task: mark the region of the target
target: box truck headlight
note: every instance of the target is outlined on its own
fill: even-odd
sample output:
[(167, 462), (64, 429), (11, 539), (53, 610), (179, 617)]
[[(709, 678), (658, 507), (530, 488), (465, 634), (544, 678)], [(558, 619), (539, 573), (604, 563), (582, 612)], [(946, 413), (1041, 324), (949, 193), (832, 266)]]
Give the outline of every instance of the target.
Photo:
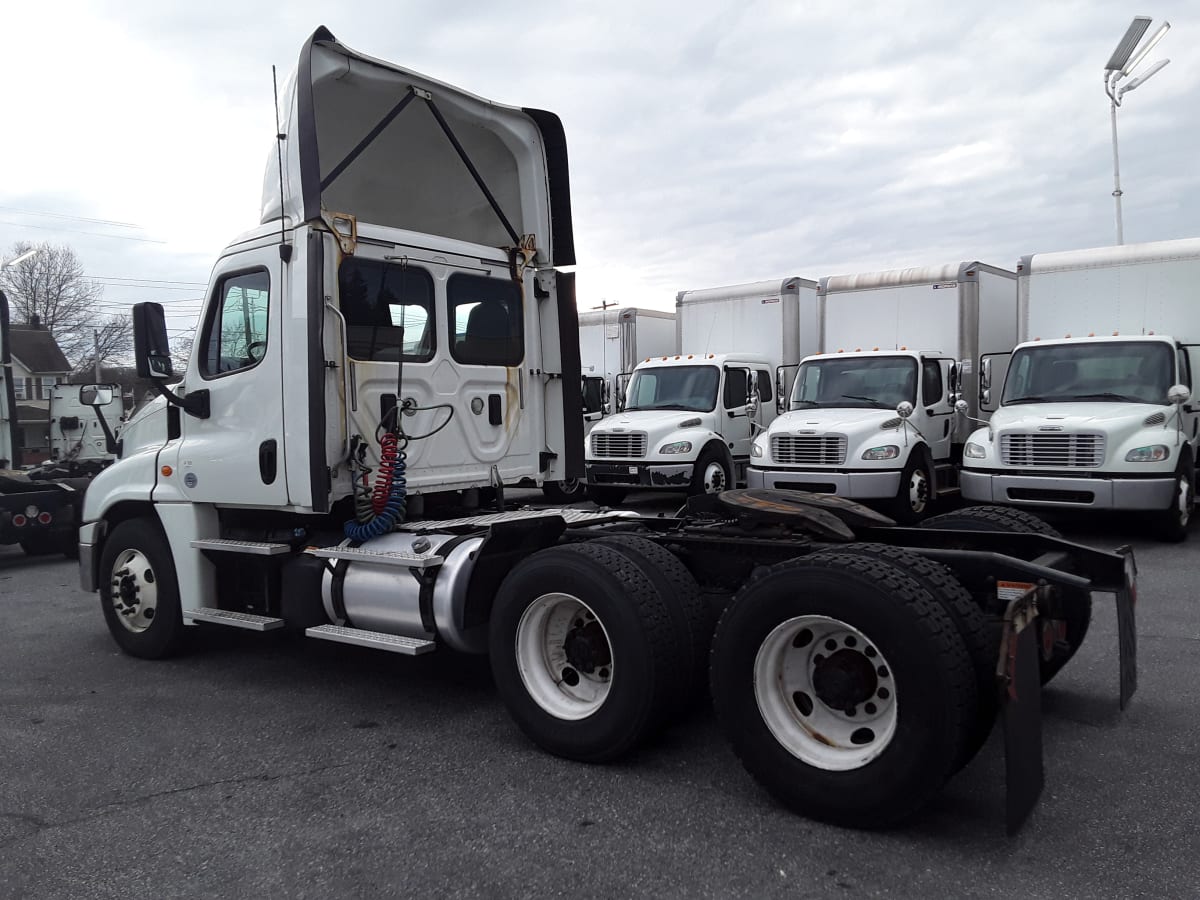
[(862, 453), (862, 459), (867, 460), (885, 460), (897, 458), (899, 455), (899, 447), (896, 445), (885, 445), (868, 449)]
[(678, 454), (690, 452), (693, 444), (689, 441), (678, 441), (663, 445), (659, 450), (659, 454)]
[(1129, 462), (1157, 462), (1165, 460), (1169, 457), (1170, 452), (1168, 447), (1164, 445), (1151, 445), (1133, 449), (1126, 454), (1125, 460)]
[(764, 448), (762, 443), (756, 440), (751, 444), (750, 453), (753, 458), (764, 458)]
[(964, 448), (964, 456), (968, 458), (979, 459), (986, 458), (986, 449), (980, 444), (972, 442), (967, 442)]

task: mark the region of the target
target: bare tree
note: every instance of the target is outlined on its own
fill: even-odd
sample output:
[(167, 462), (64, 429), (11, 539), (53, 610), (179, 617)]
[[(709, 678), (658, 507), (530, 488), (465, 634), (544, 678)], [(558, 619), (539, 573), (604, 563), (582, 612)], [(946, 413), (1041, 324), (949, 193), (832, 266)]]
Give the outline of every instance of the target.
[(181, 376), (186, 370), (193, 347), (193, 334), (189, 333), (180, 335), (170, 340), (170, 350), (174, 374)]
[(9, 296), (14, 322), (31, 322), (36, 314), (42, 325), (53, 333), (64, 353), (79, 368), (90, 364), (94, 357), (95, 331), (100, 331), (100, 357), (104, 360), (126, 353), (132, 348), (132, 329), (128, 318), (97, 313), (96, 305), (103, 295), (103, 286), (86, 278), (82, 265), (71, 246), (57, 244), (18, 242), (11, 249), (13, 259), (32, 250), (38, 251), (18, 263), (0, 269), (0, 286)]

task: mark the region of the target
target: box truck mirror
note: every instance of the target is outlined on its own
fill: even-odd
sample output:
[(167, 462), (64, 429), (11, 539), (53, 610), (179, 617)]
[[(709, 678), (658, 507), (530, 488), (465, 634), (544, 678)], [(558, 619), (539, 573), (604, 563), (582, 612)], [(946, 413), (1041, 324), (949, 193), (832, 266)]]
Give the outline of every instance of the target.
[(980, 389), (986, 389), (991, 387), (991, 358), (986, 357), (982, 359), (980, 369)]
[(986, 406), (991, 403), (991, 393), (990, 389), (983, 389), (980, 393), (981, 404)]
[(1167, 391), (1167, 398), (1169, 402), (1177, 405), (1181, 405), (1187, 402), (1190, 398), (1190, 390), (1186, 385), (1180, 384), (1175, 384)]
[(901, 401), (896, 408), (896, 413), (900, 418), (905, 419), (910, 418), (914, 410), (913, 404), (907, 401)]
[(966, 417), (969, 411), (969, 405), (967, 401), (963, 399), (959, 399), (954, 405), (955, 412)]

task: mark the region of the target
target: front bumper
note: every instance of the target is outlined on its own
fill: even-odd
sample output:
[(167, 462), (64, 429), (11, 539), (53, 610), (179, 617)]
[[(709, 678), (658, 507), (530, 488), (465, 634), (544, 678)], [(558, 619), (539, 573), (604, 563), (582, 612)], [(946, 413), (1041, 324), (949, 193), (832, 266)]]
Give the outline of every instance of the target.
[(1007, 475), (973, 471), (965, 468), (960, 471), (961, 494), (967, 500), (1019, 505), (1138, 510), (1163, 510), (1172, 503), (1176, 488), (1174, 477), (1137, 479), (1103, 478), (1077, 478), (1058, 476)]
[(680, 489), (687, 488), (691, 483), (695, 463), (667, 464), (630, 461), (628, 462), (586, 462), (586, 480), (589, 485), (598, 486), (619, 486), (630, 487)]
[(81, 590), (90, 593), (97, 591), (96, 560), (96, 554), (102, 533), (102, 521), (81, 525), (79, 532), (78, 557)]
[(831, 494), (852, 499), (890, 499), (897, 495), (900, 483), (901, 471), (840, 472), (809, 470), (764, 469), (751, 467), (748, 472), (747, 483), (749, 488), (788, 489)]

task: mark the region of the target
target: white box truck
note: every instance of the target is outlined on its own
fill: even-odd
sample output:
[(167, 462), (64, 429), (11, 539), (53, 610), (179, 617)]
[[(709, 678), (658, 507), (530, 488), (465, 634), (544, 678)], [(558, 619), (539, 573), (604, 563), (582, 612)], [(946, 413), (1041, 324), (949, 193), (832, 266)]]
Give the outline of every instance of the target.
[[(618, 395), (618, 380), (623, 374), (622, 387), (637, 364), (645, 358), (677, 353), (676, 316), (673, 312), (637, 307), (623, 307), (581, 312), (579, 318), (581, 372), (586, 383), (593, 378), (602, 378), (604, 413), (615, 411), (615, 399)], [(593, 421), (601, 417), (596, 413), (584, 418)]]
[[(558, 269), (574, 262), (565, 136), (553, 113), (499, 104), (349, 49), (321, 28), (302, 49), (298, 72), (284, 93), (283, 129), (270, 158), (262, 223), (224, 249), (212, 272), (181, 386), (144, 407), (124, 429), (120, 458), (96, 477), (85, 499), (79, 547), (81, 581), (98, 602), (115, 644), (136, 658), (168, 657), (205, 624), (261, 632), (290, 628), (307, 637), (402, 654), (487, 654), (499, 697), (529, 739), (556, 755), (593, 764), (627, 755), (671, 723), (710, 685), (718, 720), (750, 772), (792, 809), (844, 825), (883, 827), (916, 812), (977, 752), (999, 715), (1023, 765), (1010, 783), (1009, 828), (1031, 809), (1040, 789), (1037, 691), (1073, 654), (1072, 632), (1041, 662), (1038, 639), (1063, 616), (1090, 611), (1093, 592), (1113, 592), (1119, 612), (1123, 705), (1134, 692), (1133, 559), (1039, 535), (890, 527), (877, 513), (840, 498), (739, 491), (690, 498), (686, 513), (660, 518), (610, 511), (508, 508), (500, 490), (505, 481), (561, 479), (582, 463), (578, 342), (573, 276)], [(162, 306), (133, 307), (138, 373), (163, 385), (173, 370)], [(652, 394), (637, 377), (672, 379), (684, 364), (641, 369), (630, 389), (635, 401)], [(997, 595), (987, 578), (1020, 576), (1031, 581), (1016, 600)], [(145, 672), (131, 664), (125, 681), (135, 696)], [(702, 371), (689, 381), (699, 390), (721, 374)], [(725, 607), (716, 633), (709, 598)], [(998, 671), (1021, 690), (999, 691)]]
[[(970, 424), (956, 414), (955, 404), (964, 388), (972, 399), (980, 353), (1007, 351), (1016, 341), (1016, 273), (974, 261), (958, 263), (825, 278), (818, 289), (819, 330), (824, 353), (803, 360), (787, 408), (754, 443), (748, 479), (750, 487), (788, 488), (884, 503), (895, 518), (911, 522), (925, 515), (938, 496), (958, 491), (958, 465)], [(966, 411), (979, 416), (976, 404)]]
[(987, 426), (972, 433), (965, 448), (961, 488), (966, 499), (1023, 506), (1139, 511), (1149, 514), (1163, 540), (1184, 540), (1193, 505), (1200, 408), (1192, 397), (1200, 336), (1200, 238), (1028, 255), (1018, 267), (1020, 340), (1010, 358), (985, 359), (981, 379), (982, 407), (995, 410)]
[(816, 346), (816, 282), (796, 277), (678, 293), (675, 320), (677, 343), (675, 353), (647, 358), (638, 365), (622, 397), (623, 409), (594, 426), (586, 443), (588, 490), (592, 499), (604, 506), (619, 503), (634, 488), (716, 493), (745, 482), (751, 437), (777, 415), (777, 398), (785, 395), (799, 360)]

